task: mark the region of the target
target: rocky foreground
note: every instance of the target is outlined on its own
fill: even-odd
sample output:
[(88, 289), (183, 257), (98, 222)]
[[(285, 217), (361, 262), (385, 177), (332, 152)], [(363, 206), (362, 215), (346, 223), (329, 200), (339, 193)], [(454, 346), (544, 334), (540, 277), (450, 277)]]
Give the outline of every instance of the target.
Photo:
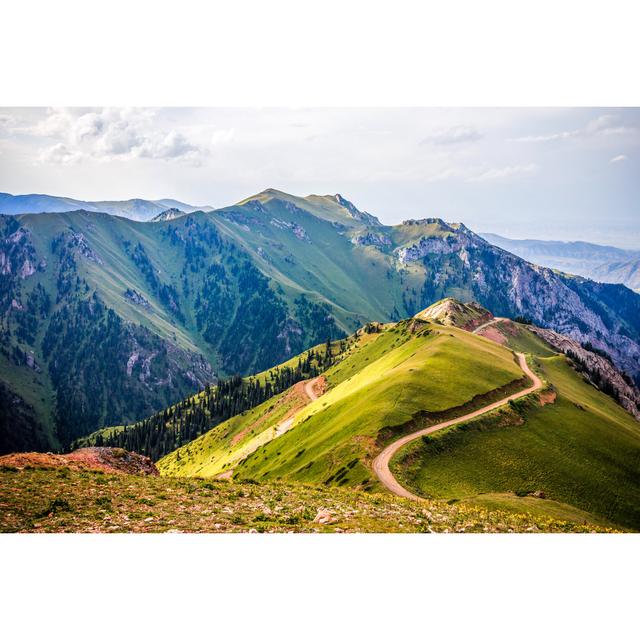
[(604, 528), (563, 522), (544, 517), (489, 511), (476, 507), (432, 501), (415, 502), (382, 494), (317, 486), (275, 483), (265, 484), (249, 484), (191, 478), (181, 479), (74, 468), (67, 466), (20, 467), (15, 465), (0, 467), (0, 532), (67, 532), (100, 533), (123, 532), (172, 533), (187, 532), (404, 532), (408, 533), (467, 532), (570, 532), (611, 531)]

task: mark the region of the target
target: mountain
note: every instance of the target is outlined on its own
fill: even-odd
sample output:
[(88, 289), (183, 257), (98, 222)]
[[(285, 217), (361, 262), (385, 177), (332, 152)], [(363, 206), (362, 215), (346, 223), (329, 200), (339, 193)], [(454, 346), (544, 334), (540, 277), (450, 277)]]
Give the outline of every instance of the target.
[(489, 242), (529, 261), (558, 270), (583, 276), (599, 282), (623, 284), (632, 289), (640, 292), (640, 251), (632, 251), (584, 242), (571, 242), (528, 240), (514, 240), (494, 234), (484, 233), (481, 236)]
[(437, 302), (415, 315), (416, 318), (427, 321), (435, 322), (440, 324), (462, 328), (470, 331), (493, 319), (493, 315), (476, 302), (463, 303), (453, 298), (447, 298)]
[[(157, 464), (163, 476), (229, 479), (264, 483), (282, 481), (334, 487), (352, 486), (364, 491), (381, 491), (373, 461), (386, 446), (405, 435), (469, 414), (503, 399), (504, 405), (482, 416), (419, 439), (401, 449), (392, 462), (392, 471), (419, 495), (565, 519), (640, 528), (638, 460), (640, 455), (640, 423), (608, 394), (612, 389), (600, 378), (596, 380), (607, 393), (594, 386), (593, 369), (569, 349), (568, 356), (539, 336), (538, 328), (503, 319), (495, 319), (478, 305), (452, 300), (398, 323), (370, 324), (332, 348), (332, 362), (319, 374), (305, 383), (298, 383), (254, 408), (237, 414), (161, 459)], [(524, 374), (513, 350), (525, 352), (530, 365), (543, 380), (543, 388), (506, 404), (509, 397), (526, 393), (532, 382)], [(480, 314), (487, 320), (471, 332), (455, 325), (449, 312), (454, 304), (463, 326)], [(160, 430), (188, 422), (192, 404), (186, 403), (178, 420), (174, 412)], [(640, 391), (629, 386), (631, 409), (640, 416)]]
[(170, 208), (155, 216), (149, 221), (154, 222), (161, 222), (173, 220), (177, 218), (181, 217), (187, 213), (176, 208)]
[(86, 201), (69, 198), (41, 194), (13, 195), (6, 193), (0, 193), (0, 214), (15, 215), (30, 213), (55, 212), (63, 212), (79, 210), (108, 213), (112, 215), (122, 216), (135, 220), (146, 221), (170, 208), (176, 208), (185, 213), (191, 213), (197, 211), (213, 211), (212, 207), (197, 207), (171, 199), (164, 199), (155, 201), (140, 199), (132, 199), (124, 201)]
[(0, 411), (0, 441), (4, 449), (57, 449), (99, 428), (135, 422), (177, 402), (221, 377), (252, 374), (284, 361), (314, 345), (345, 337), (370, 321), (398, 321), (447, 296), (477, 302), (498, 316), (522, 317), (608, 354), (618, 366), (636, 378), (640, 373), (640, 296), (623, 286), (597, 283), (531, 264), (491, 244), (462, 225), (431, 218), (386, 226), (339, 194), (298, 197), (270, 189), (214, 212), (197, 212), (159, 223), (139, 222), (98, 212), (79, 211), (0, 216), (0, 394), (19, 409), (15, 423)]

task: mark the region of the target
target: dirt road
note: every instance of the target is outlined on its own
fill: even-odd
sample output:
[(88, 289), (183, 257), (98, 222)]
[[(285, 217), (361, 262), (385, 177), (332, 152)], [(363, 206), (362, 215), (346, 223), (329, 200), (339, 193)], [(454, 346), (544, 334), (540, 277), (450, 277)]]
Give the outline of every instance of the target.
[(489, 326), (505, 320), (505, 318), (499, 317), (494, 317), (493, 319), (485, 323), (484, 323), (472, 331), (472, 333), (476, 334), (478, 333), (485, 328)]
[[(290, 416), (282, 420), (273, 427), (272, 437), (256, 440), (255, 445), (245, 450), (243, 457), (234, 462), (233, 467), (222, 473), (215, 476), (220, 479), (230, 479), (233, 475), (234, 470), (241, 460), (247, 457), (260, 447), (274, 439), (282, 435), (292, 428), (295, 419), (300, 411), (311, 402), (317, 399), (322, 393), (324, 388), (323, 377), (319, 376), (305, 382), (303, 386), (303, 390), (309, 401), (302, 406)], [(317, 393), (314, 387), (319, 384), (321, 394)]]
[(319, 381), (319, 376), (306, 382), (304, 386), (304, 390), (310, 401), (315, 401), (318, 397), (314, 389), (314, 385)]
[[(506, 404), (510, 401), (518, 399), (538, 390), (543, 386), (542, 382), (530, 369), (526, 361), (525, 355), (521, 353), (516, 353), (520, 366), (532, 382), (532, 386), (463, 416), (434, 425), (405, 436), (394, 442), (383, 450), (374, 460), (373, 469), (380, 481), (393, 493), (399, 496), (416, 500), (422, 499), (399, 484), (389, 469), (389, 462), (399, 449), (410, 442), (423, 436), (474, 418), (494, 410)], [(474, 333), (487, 326), (501, 320), (497, 318), (477, 328)]]

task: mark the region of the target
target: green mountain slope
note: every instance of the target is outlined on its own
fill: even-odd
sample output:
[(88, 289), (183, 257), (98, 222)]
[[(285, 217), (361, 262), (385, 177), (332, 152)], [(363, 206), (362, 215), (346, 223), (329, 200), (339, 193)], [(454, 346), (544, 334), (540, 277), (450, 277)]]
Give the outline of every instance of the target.
[[(344, 336), (370, 321), (398, 321), (447, 296), (476, 301), (500, 316), (522, 316), (604, 350), (633, 377), (640, 374), (640, 297), (622, 286), (602, 285), (541, 269), (487, 243), (463, 226), (432, 218), (387, 227), (339, 195), (298, 197), (269, 189), (232, 206), (209, 213), (195, 212), (173, 220), (143, 223), (96, 212), (74, 212), (0, 217), (0, 379), (9, 394), (14, 394), (30, 417), (16, 425), (3, 421), (0, 433), (11, 431), (11, 447), (29, 448), (56, 447), (105, 426), (137, 421), (215, 382), (217, 376), (244, 375), (267, 369), (313, 345)], [(0, 450), (8, 449), (3, 437)]]
[(324, 483), (369, 485), (373, 482), (368, 464), (381, 443), (412, 427), (412, 422), (433, 420), (445, 413), (461, 411), (494, 395), (499, 397), (524, 384), (522, 372), (508, 349), (454, 327), (446, 327), (413, 319), (390, 325), (377, 325), (361, 331), (347, 341), (347, 347), (337, 363), (325, 371), (321, 384), (329, 389), (315, 400), (302, 399), (289, 391), (250, 411), (219, 425), (204, 435), (160, 460), (158, 464), (163, 474), (215, 476), (233, 469), (233, 477), (240, 479), (269, 480), (284, 478)]
[(522, 399), (515, 404), (477, 419), (425, 437), (402, 448), (392, 463), (392, 470), (402, 484), (421, 495), (439, 499), (452, 499), (493, 508), (571, 518), (571, 510), (578, 509), (604, 521), (640, 530), (640, 424), (612, 399), (597, 389), (578, 372), (566, 356), (554, 353), (550, 346), (521, 326), (517, 332), (508, 324), (500, 333), (508, 339), (509, 345), (532, 353), (536, 371), (550, 386), (537, 398)]

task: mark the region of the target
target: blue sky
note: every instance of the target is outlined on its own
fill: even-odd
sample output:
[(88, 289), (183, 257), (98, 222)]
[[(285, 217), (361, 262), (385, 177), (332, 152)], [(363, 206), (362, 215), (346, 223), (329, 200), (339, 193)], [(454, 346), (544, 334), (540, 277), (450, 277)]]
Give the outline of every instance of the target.
[(46, 193), (92, 200), (172, 197), (194, 204), (224, 206), (270, 186), (298, 195), (339, 192), (390, 224), (412, 217), (438, 216), (450, 221), (462, 221), (474, 230), (494, 232), (513, 237), (590, 241), (640, 249), (640, 109), (598, 108), (516, 108), (482, 109), (460, 108), (360, 109), (100, 108), (84, 109), (0, 108), (0, 191), (15, 193)]

